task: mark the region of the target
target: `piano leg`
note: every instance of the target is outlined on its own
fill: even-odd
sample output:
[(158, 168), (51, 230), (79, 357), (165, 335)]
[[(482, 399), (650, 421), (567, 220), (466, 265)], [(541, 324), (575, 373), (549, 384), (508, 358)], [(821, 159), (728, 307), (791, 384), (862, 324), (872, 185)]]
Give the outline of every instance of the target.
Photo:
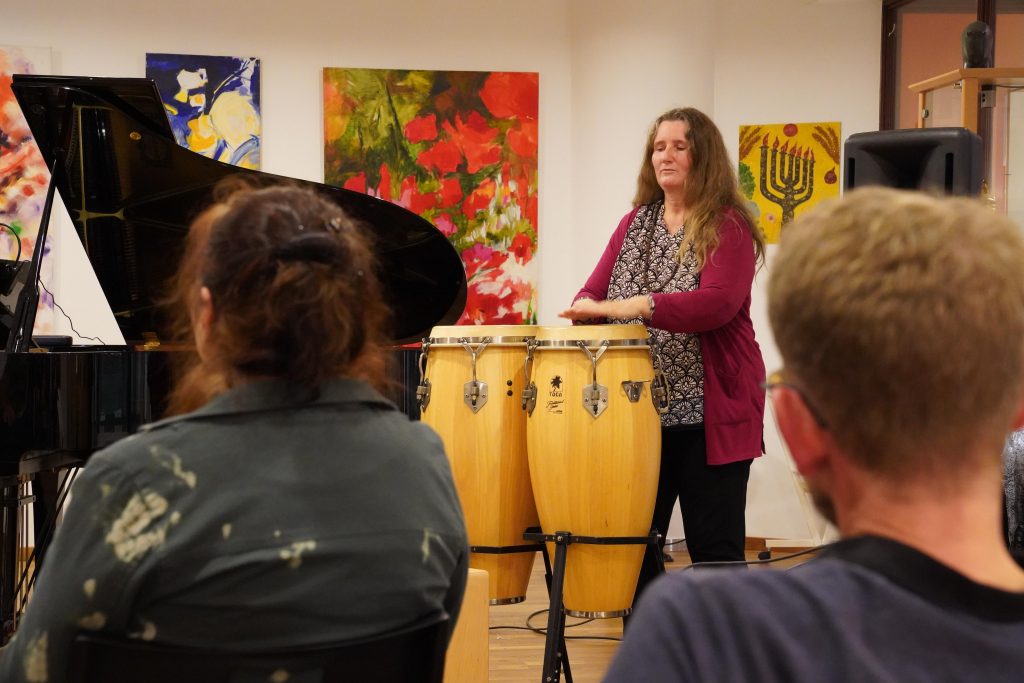
[(43, 557), (49, 546), (72, 485), (79, 471), (77, 467), (43, 470), (32, 474), (0, 478), (0, 565), (0, 646), (8, 641), (16, 629), (34, 586)]
[(16, 587), (18, 579), (18, 529), (20, 498), (20, 479), (15, 477), (6, 477), (1, 480), (0, 491), (0, 644), (7, 642), (13, 634), (16, 624)]
[(63, 471), (46, 470), (36, 473), (32, 487), (35, 500), (32, 508), (34, 527), (37, 539), (45, 539), (45, 543), (35, 543), (35, 560), (37, 566), (41, 566), (44, 555), (48, 547), (51, 536), (56, 527), (57, 518), (63, 504), (63, 492), (60, 485)]

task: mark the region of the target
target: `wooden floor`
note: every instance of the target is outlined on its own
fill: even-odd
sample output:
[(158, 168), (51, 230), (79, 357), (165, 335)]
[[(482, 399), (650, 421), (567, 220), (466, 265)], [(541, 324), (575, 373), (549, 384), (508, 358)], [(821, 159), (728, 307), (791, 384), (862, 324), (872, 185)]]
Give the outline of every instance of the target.
[[(492, 606), (489, 613), (490, 627), (490, 683), (541, 683), (545, 636), (526, 629), (527, 618), (532, 614), (548, 607), (547, 591), (545, 586), (543, 562), (538, 554), (525, 601), (516, 605)], [(601, 680), (617, 648), (622, 635), (622, 619), (601, 619), (589, 621), (568, 617), (566, 632), (567, 648), (574, 683), (595, 683)], [(685, 551), (671, 553), (675, 561), (666, 565), (667, 571), (677, 571), (689, 563), (689, 557)], [(789, 567), (806, 560), (811, 556), (803, 556), (792, 560), (785, 560), (757, 568), (767, 570)], [(545, 611), (530, 618), (530, 625), (542, 629), (546, 626), (547, 612)], [(772, 552), (776, 558), (783, 556), (787, 551), (779, 549)], [(757, 551), (748, 551), (748, 560), (756, 560)], [(601, 639), (577, 639), (580, 635)]]

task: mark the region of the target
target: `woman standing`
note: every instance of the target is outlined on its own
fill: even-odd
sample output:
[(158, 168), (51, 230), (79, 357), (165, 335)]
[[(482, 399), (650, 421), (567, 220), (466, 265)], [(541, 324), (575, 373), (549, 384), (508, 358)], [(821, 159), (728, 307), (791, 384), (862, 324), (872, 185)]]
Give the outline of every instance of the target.
[[(764, 242), (744, 202), (719, 129), (705, 114), (693, 108), (671, 109), (656, 120), (649, 134), (633, 203), (635, 208), (621, 220), (593, 273), (563, 316), (574, 321), (643, 322), (658, 348), (670, 388), (669, 411), (662, 416), (661, 468), (653, 525), (664, 535), (678, 494), (688, 549), (693, 562), (744, 560), (744, 514), (750, 463), (762, 453), (765, 370), (749, 314), (752, 282), (757, 264), (763, 260)], [(658, 566), (647, 553), (637, 593), (653, 578)]]

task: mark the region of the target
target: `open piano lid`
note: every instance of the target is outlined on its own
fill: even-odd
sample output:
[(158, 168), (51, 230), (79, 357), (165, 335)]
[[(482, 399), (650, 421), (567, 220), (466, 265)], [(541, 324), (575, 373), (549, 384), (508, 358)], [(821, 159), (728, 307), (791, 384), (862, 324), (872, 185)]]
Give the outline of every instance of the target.
[(393, 312), (391, 341), (401, 343), (422, 339), (434, 325), (453, 324), (461, 314), (466, 300), (466, 276), (460, 257), (446, 237), (428, 221), (392, 203), (344, 189), (231, 166), (186, 150), (175, 141), (153, 81), (146, 79), (14, 75), (12, 88), (48, 166), (58, 159), (57, 186), (126, 341), (131, 345), (162, 333), (157, 306), (177, 268), (190, 221), (209, 204), (213, 187), (228, 175), (256, 175), (261, 183), (274, 179), (314, 187), (368, 227), (374, 238), (383, 289)]

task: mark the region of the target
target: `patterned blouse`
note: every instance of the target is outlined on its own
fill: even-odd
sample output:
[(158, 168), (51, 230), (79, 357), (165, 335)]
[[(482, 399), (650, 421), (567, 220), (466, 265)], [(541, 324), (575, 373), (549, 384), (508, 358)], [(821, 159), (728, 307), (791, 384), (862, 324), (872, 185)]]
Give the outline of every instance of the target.
[[(670, 235), (664, 221), (664, 203), (659, 201), (652, 204), (641, 206), (628, 230), (614, 265), (608, 289), (608, 300), (620, 300), (656, 292), (668, 293), (694, 291), (699, 287), (700, 278), (693, 249), (689, 249), (680, 263), (676, 258), (685, 233), (685, 226)], [(661, 417), (663, 426), (700, 425), (704, 418), (704, 370), (699, 338), (697, 334), (668, 332), (648, 326), (650, 338), (660, 354), (662, 364), (670, 389), (669, 411)], [(639, 319), (610, 321), (626, 323), (645, 323)]]

